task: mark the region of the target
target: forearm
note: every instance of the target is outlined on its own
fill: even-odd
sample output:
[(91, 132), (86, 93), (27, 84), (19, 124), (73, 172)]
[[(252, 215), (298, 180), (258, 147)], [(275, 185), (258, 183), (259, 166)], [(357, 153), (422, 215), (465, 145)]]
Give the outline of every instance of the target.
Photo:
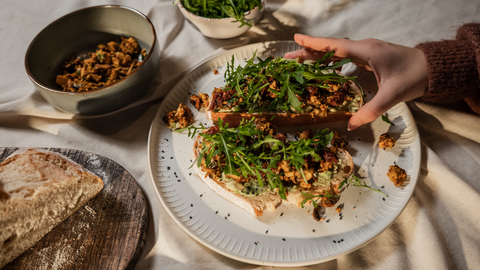
[(467, 24), (458, 29), (456, 40), (448, 40), (423, 43), (415, 46), (424, 52), (427, 61), (428, 77), (428, 87), (422, 99), (427, 102), (442, 103), (456, 101), (467, 98), (468, 99), (477, 96), (480, 91), (480, 24)]

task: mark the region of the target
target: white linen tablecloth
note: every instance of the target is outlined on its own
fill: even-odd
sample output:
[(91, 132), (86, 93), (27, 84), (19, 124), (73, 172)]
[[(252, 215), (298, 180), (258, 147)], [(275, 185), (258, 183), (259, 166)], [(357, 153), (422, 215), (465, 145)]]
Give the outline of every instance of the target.
[[(147, 141), (150, 126), (163, 96), (194, 66), (217, 53), (237, 46), (264, 41), (292, 40), (295, 33), (355, 39), (375, 38), (412, 47), (421, 42), (453, 38), (458, 27), (467, 22), (480, 22), (480, 1), (472, 0), (361, 0), (267, 0), (266, 9), (259, 24), (242, 36), (227, 40), (217, 40), (204, 37), (193, 25), (186, 21), (172, 0), (111, 1), (1, 0), (0, 8), (0, 147), (49, 147), (70, 148), (93, 152), (118, 162), (132, 174), (145, 192), (150, 210), (150, 222), (147, 245), (135, 269), (267, 269), (271, 267), (250, 265), (227, 258), (210, 250), (187, 235), (166, 212), (156, 194), (148, 172)], [(405, 209), (392, 225), (363, 248), (325, 263), (300, 269), (478, 269), (480, 264), (480, 214), (476, 208), (480, 203), (480, 116), (418, 102), (408, 102), (418, 126), (422, 143), (421, 171), (414, 195)], [(78, 117), (54, 109), (36, 92), (24, 69), (24, 58), (26, 50), (33, 38), (47, 25), (62, 16), (78, 9), (101, 4), (118, 4), (132, 7), (147, 15), (155, 25), (161, 49), (161, 66), (154, 85), (143, 98), (119, 112), (101, 117)]]

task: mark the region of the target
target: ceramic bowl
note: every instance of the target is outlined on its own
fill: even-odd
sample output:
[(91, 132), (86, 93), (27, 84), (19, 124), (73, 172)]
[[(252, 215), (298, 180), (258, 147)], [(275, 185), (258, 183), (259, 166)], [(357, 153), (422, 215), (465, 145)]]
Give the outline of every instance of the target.
[[(108, 5), (85, 8), (75, 11), (56, 20), (41, 31), (33, 40), (27, 50), (25, 61), (26, 72), (37, 90), (52, 106), (64, 111), (80, 115), (99, 115), (115, 111), (139, 99), (149, 87), (158, 71), (159, 65), (160, 51), (154, 26), (147, 17), (135, 9), (123, 6)], [(55, 82), (56, 76), (61, 74), (62, 64), (74, 54), (79, 55), (94, 51), (100, 43), (105, 44), (113, 40), (118, 41), (120, 36), (133, 37), (138, 41), (141, 49), (146, 49), (147, 55), (140, 66), (125, 78), (112, 85), (95, 90), (78, 92), (64, 92)]]
[[(247, 26), (238, 27), (242, 24), (238, 22), (237, 23), (235, 18), (209, 18), (198, 16), (190, 12), (177, 0), (177, 4), (180, 10), (185, 17), (196, 26), (203, 35), (211, 38), (220, 39), (227, 39), (239, 36), (241, 35), (251, 28)], [(265, 0), (262, 0), (262, 10), (257, 7), (245, 13), (245, 18), (250, 21), (250, 23), (254, 25), (258, 22), (262, 15), (265, 8)]]

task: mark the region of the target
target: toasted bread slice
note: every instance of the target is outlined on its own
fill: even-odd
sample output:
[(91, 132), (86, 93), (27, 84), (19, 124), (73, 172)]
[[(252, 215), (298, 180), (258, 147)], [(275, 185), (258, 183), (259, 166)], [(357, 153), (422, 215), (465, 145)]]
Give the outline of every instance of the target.
[[(216, 112), (209, 110), (210, 105), (214, 95), (210, 95), (208, 103), (206, 106), (206, 113), (207, 119), (213, 123), (217, 123), (219, 118), (225, 123), (228, 123), (230, 127), (235, 127), (239, 125), (242, 119), (249, 120), (253, 117), (258, 118), (263, 116), (270, 120), (273, 126), (279, 127), (294, 126), (304, 126), (318, 124), (348, 121), (355, 112), (328, 112), (325, 118), (310, 113), (268, 112), (257, 113), (239, 112)], [(354, 81), (349, 81), (350, 87), (360, 98), (359, 105), (359, 109), (363, 104), (363, 99), (362, 92)]]
[[(208, 176), (206, 172), (209, 169), (201, 168), (194, 165), (199, 177), (214, 191), (227, 200), (245, 210), (256, 217), (263, 216), (263, 210), (274, 211), (281, 205), (283, 201), (276, 191), (269, 190), (257, 196), (246, 196), (236, 192), (232, 188), (231, 190), (225, 181), (215, 180)], [(336, 156), (342, 162), (337, 165), (337, 171), (326, 184), (314, 186), (308, 189), (304, 188), (299, 188), (293, 191), (288, 191), (286, 203), (287, 202), (301, 208), (301, 203), (305, 198), (304, 193), (315, 195), (325, 194), (327, 190), (330, 194), (339, 195), (338, 187), (343, 180), (352, 174), (354, 167), (353, 159), (349, 153), (343, 149), (338, 149)], [(196, 160), (201, 150), (199, 146), (201, 142), (202, 137), (197, 135), (194, 142), (193, 153), (192, 158)]]
[(46, 234), (100, 192), (103, 187), (102, 179), (87, 171), (80, 165), (58, 153), (39, 149), (23, 149), (16, 152), (0, 164), (0, 268), (1, 268), (31, 247)]
[[(210, 177), (206, 176), (206, 172), (194, 164), (195, 169), (199, 176), (211, 189), (224, 198), (234, 204), (245, 210), (256, 217), (262, 216), (265, 210), (273, 211), (281, 205), (282, 200), (276, 191), (267, 191), (257, 196), (246, 196), (235, 192), (230, 189), (225, 181), (221, 181), (215, 180)], [(200, 150), (198, 146), (202, 138), (201, 136), (197, 136), (195, 139), (193, 151), (192, 155), (194, 160), (198, 157)]]
[(316, 195), (325, 194), (325, 191), (327, 191), (331, 194), (339, 195), (339, 190), (338, 188), (341, 182), (347, 178), (348, 179), (353, 172), (354, 166), (353, 158), (351, 156), (346, 150), (342, 149), (338, 149), (337, 153), (337, 157), (342, 163), (338, 164), (337, 173), (333, 175), (331, 181), (323, 185), (314, 186), (308, 189), (300, 188), (294, 191), (289, 192), (287, 196), (287, 202), (301, 208), (301, 203), (305, 198), (302, 192), (307, 194)]

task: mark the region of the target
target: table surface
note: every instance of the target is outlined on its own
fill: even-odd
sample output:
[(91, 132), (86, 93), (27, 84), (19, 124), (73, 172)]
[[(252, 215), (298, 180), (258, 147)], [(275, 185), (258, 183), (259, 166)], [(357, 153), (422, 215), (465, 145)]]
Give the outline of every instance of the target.
[[(417, 1), (413, 0), (358, 1), (350, 0), (267, 0), (265, 12), (258, 25), (239, 37), (226, 40), (217, 40), (204, 37), (193, 25), (186, 21), (172, 0), (108, 1), (62, 1), (58, 0), (26, 1), (3, 0), (0, 4), (0, 51), (2, 62), (0, 66), (0, 147), (36, 147), (77, 149), (106, 157), (121, 165), (136, 179), (147, 199), (150, 221), (145, 248), (135, 269), (265, 269), (269, 267), (246, 264), (230, 259), (210, 250), (187, 235), (166, 212), (157, 196), (149, 174), (148, 153), (148, 135), (151, 124), (163, 98), (185, 73), (215, 54), (239, 46), (259, 42), (281, 40), (292, 40), (295, 33), (303, 33), (316, 36), (345, 37), (352, 39), (376, 38), (412, 47), (421, 42), (453, 38), (458, 27), (467, 22), (480, 22), (480, 2), (471, 0), (450, 1), (446, 0)], [(480, 203), (480, 122), (477, 116), (419, 102), (409, 102), (408, 105), (416, 121), (422, 141), (422, 160), (419, 181), (412, 198), (405, 209), (390, 227), (360, 249), (331, 261), (300, 269), (464, 269), (480, 267), (480, 216), (475, 206)], [(153, 85), (142, 99), (123, 111), (103, 117), (77, 117), (55, 110), (36, 93), (24, 69), (24, 58), (28, 45), (43, 28), (58, 18), (78, 9), (107, 3), (130, 6), (147, 15), (155, 25), (162, 53), (160, 69)]]

